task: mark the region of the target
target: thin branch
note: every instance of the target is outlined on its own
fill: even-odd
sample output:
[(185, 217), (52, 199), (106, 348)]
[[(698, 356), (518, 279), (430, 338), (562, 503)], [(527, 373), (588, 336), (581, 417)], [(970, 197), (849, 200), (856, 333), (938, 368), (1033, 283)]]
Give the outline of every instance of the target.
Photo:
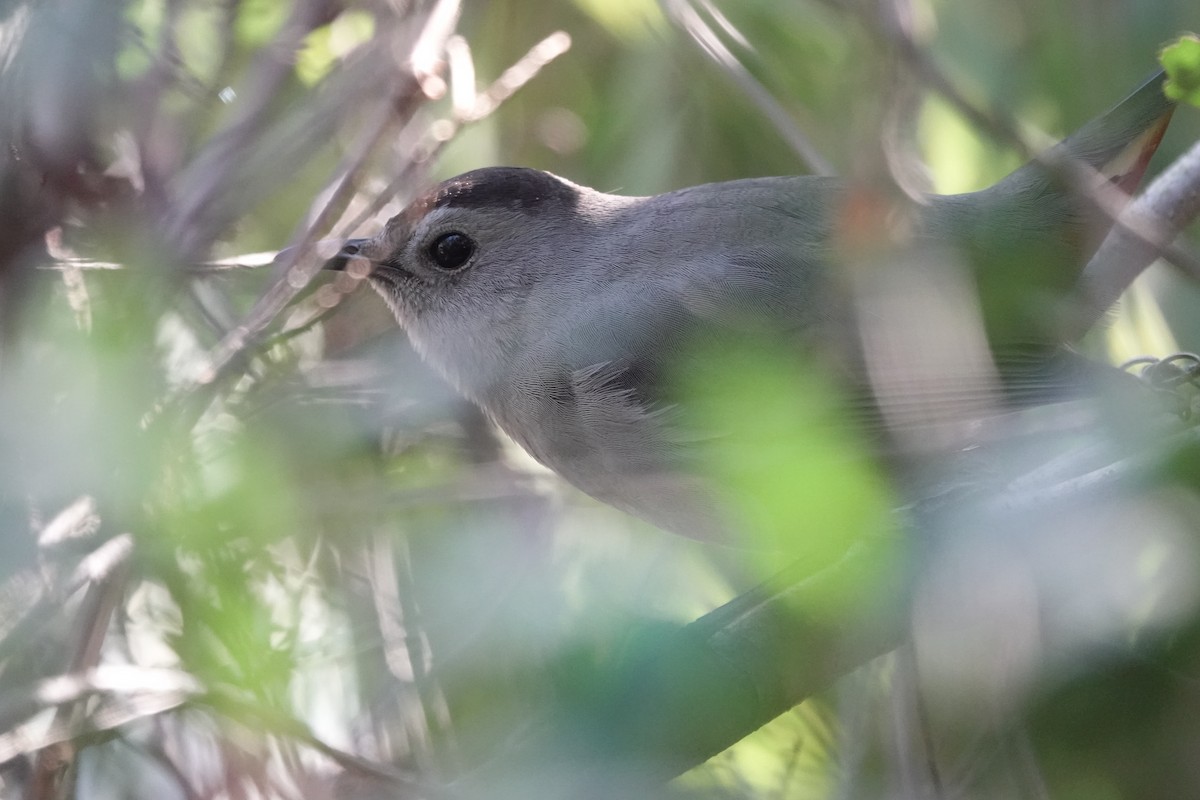
[[(352, 232), (373, 217), (400, 192), (414, 182), (415, 176), (431, 162), (464, 126), (482, 120), (527, 83), (543, 68), (554, 59), (568, 51), (571, 41), (569, 35), (562, 31), (556, 31), (539, 42), (509, 68), (470, 104), (463, 103), (450, 118), (437, 121), (430, 128), (429, 135), (414, 147), (413, 154), (404, 168), (352, 221), (343, 227)], [(460, 49), (456, 59), (463, 57)]]
[(294, 55), (312, 30), (336, 16), (337, 7), (326, 0), (301, 0), (292, 6), (291, 14), (273, 43), (259, 52), (230, 120), (212, 139), (203, 152), (178, 179), (180, 188), (177, 194), (179, 201), (167, 223), (169, 237), (176, 245), (176, 250), (185, 254), (193, 253), (202, 248), (212, 234), (203, 220), (207, 210), (220, 196), (234, 174), (242, 168), (251, 141), (260, 135), (268, 114), (284, 83), (294, 72)]
[[(434, 75), (428, 71), (427, 60), (414, 57), (407, 88), (397, 92), (389, 114), (385, 106), (353, 152), (344, 159), (339, 178), (311, 222), (303, 228), (296, 244), (277, 254), (277, 269), (285, 276), (266, 291), (242, 323), (229, 332), (210, 353), (209, 366), (197, 384), (179, 396), (191, 400), (198, 410), (208, 405), (204, 398), (261, 340), (268, 326), (295, 298), (320, 270), (321, 261), (312, 250), (318, 231), (328, 230), (333, 221), (335, 208), (340, 208), (355, 190), (358, 176), (365, 167), (372, 152), (392, 129), (397, 119), (408, 120), (427, 97), (423, 86), (436, 90)], [(544, 65), (568, 49), (570, 41), (566, 33), (556, 32), (534, 47), (480, 96), (470, 114), (435, 129), (433, 139), (413, 155), (401, 173), (349, 228), (356, 227), (376, 212), (435, 155), (461, 125), (482, 119), (533, 77)], [(428, 26), (436, 26), (447, 37), (451, 31), (444, 24), (444, 15), (433, 13)], [(423, 35), (420, 40), (425, 53), (431, 45)]]
[[(53, 676), (7, 692), (0, 709), (0, 764), (20, 754), (39, 750), (70, 741), (85, 731), (108, 730), (179, 706), (201, 689), (192, 675), (176, 670), (108, 664), (81, 671)], [(51, 725), (29, 723), (30, 719), (46, 708), (79, 708), (94, 697), (102, 701), (89, 706), (87, 714), (56, 718)]]
[(418, 797), (447, 797), (447, 792), (436, 786), (417, 780), (409, 773), (381, 763), (374, 762), (333, 746), (321, 739), (302, 721), (276, 708), (270, 707), (220, 691), (214, 691), (196, 698), (195, 704), (203, 704), (218, 713), (248, 724), (253, 728), (291, 739), (326, 756), (344, 769), (375, 779), (384, 781), (396, 790), (401, 790)]
[[(986, 505), (986, 509), (997, 512), (1020, 512), (1043, 511), (1067, 501), (1087, 496), (1095, 496), (1108, 492), (1160, 461), (1164, 452), (1168, 452), (1200, 442), (1200, 428), (1190, 428), (1170, 439), (1154, 442), (1152, 448), (1143, 453), (1108, 463), (1098, 468), (1087, 468), (1082, 473), (1061, 480), (1051, 485), (1040, 484), (1031, 474), (1011, 484), (1009, 489), (997, 493)], [(1057, 472), (1068, 472), (1063, 464), (1056, 462), (1050, 466)], [(1085, 449), (1080, 456), (1087, 459), (1093, 454)]]
[[(814, 574), (812, 564), (798, 562), (775, 579), (683, 627), (661, 630), (629, 644), (623, 656), (596, 677), (594, 692), (561, 703), (550, 716), (519, 739), (513, 748), (451, 786), (465, 798), (524, 797), (593, 797), (596, 781), (603, 775), (606, 797), (644, 796), (648, 787), (659, 785), (698, 765), (864, 663), (896, 646), (902, 639), (906, 619), (902, 570), (894, 569), (891, 541), (882, 538), (859, 543), (835, 564)], [(861, 604), (848, 603), (837, 613), (815, 611), (834, 593), (842, 597), (848, 587), (870, 579), (871, 591)]]
[[(278, 251), (264, 251), (238, 255), (227, 258), (193, 262), (180, 265), (179, 269), (186, 274), (199, 275), (232, 272), (259, 269), (270, 266), (275, 262), (278, 255)], [(73, 270), (88, 271), (104, 271), (133, 270), (129, 265), (115, 262), (81, 258), (61, 258), (38, 265), (38, 269), (56, 272), (68, 272)]]
[[(665, 13), (690, 36), (706, 55), (721, 67), (767, 118), (812, 174), (827, 176), (835, 174), (831, 164), (824, 158), (788, 112), (754, 76), (723, 42), (715, 30), (707, 23), (689, 0), (661, 0)], [(726, 18), (710, 3), (701, 3), (719, 27), (741, 44), (747, 44), (746, 40)]]
[[(1198, 142), (1154, 180), (1140, 196), (1130, 203), (1117, 220), (1117, 225), (1085, 268), (1078, 287), (1078, 335), (1090, 328), (1146, 268), (1164, 252), (1186, 226), (1200, 216), (1200, 142)], [(1200, 260), (1174, 258), (1172, 262), (1193, 280), (1200, 283)]]
[[(259, 298), (242, 323), (230, 330), (210, 352), (208, 366), (194, 384), (180, 391), (161, 406), (165, 408), (184, 402), (191, 406), (191, 418), (197, 418), (208, 405), (217, 387), (260, 341), (270, 323), (305, 287), (320, 270), (321, 263), (309, 249), (320, 231), (327, 230), (335, 216), (335, 212), (355, 191), (359, 174), (364, 170), (374, 150), (392, 128), (396, 120), (407, 120), (426, 98), (415, 70), (411, 65), (400, 84), (388, 99), (376, 105), (375, 116), (357, 145), (343, 160), (331, 189), (310, 222), (301, 226), (296, 245), (288, 249), (278, 266), (281, 276)], [(161, 411), (155, 418), (163, 418)]]

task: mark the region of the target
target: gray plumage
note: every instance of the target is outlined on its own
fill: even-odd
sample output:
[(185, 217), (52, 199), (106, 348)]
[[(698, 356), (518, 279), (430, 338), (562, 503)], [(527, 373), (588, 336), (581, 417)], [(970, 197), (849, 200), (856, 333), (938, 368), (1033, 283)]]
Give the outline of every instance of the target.
[[(847, 187), (836, 179), (809, 177), (758, 178), (692, 187), (653, 197), (607, 195), (537, 170), (504, 167), (477, 170), (447, 181), (416, 200), (375, 238), (349, 242), (341, 257), (362, 257), (374, 264), (370, 281), (388, 303), (420, 354), (533, 456), (590, 495), (675, 532), (704, 539), (723, 539), (735, 525), (715, 492), (693, 469), (694, 444), (715, 433), (689, 429), (665, 381), (697, 342), (765, 335), (770, 341), (818, 351), (844, 330), (838, 288), (831, 279), (832, 228)], [(986, 276), (998, 243), (1013, 241), (1062, 248), (1068, 279), (1081, 265), (1089, 219), (1079, 198), (1040, 165), (1030, 164), (986, 191), (930, 199), (918, 223), (917, 237), (957, 249)], [(1099, 170), (1164, 120), (1170, 109), (1157, 77), (1058, 147)], [(1160, 129), (1124, 173), (1109, 177), (1119, 183), (1140, 177)]]

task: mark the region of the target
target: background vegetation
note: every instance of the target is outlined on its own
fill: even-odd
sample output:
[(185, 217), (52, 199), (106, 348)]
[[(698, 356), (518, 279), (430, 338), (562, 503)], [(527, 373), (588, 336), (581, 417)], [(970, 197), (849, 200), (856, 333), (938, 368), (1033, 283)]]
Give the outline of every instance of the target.
[[(766, 489), (816, 548), (869, 533), (889, 540), (887, 556), (805, 584), (778, 620), (718, 610), (783, 563), (678, 540), (590, 501), (532, 463), (418, 362), (377, 297), (346, 276), (315, 278), (319, 239), (371, 232), (431, 181), (482, 165), (538, 166), (608, 192), (655, 193), (695, 183), (818, 169), (797, 151), (798, 131), (831, 172), (875, 181), (891, 147), (912, 184), (951, 193), (987, 186), (1022, 159), (913, 75), (926, 58), (977, 108), (1055, 138), (1114, 103), (1153, 69), (1159, 46), (1200, 22), (1194, 0), (795, 2), (654, 3), (650, 0), (467, 0), (462, 4), (390, 0), (0, 0), (0, 786), (2, 797), (641, 797), (663, 792), (712, 797), (1197, 797), (1198, 451), (1185, 425), (1054, 439), (1042, 455), (1085, 472), (1116, 462), (1115, 479), (1087, 493), (1068, 483), (1065, 502), (985, 492), (930, 516), (896, 513), (911, 475), (890, 475), (820, 423), (837, 403), (812, 375), (785, 376), (769, 361), (730, 375), (731, 404), (754, 398), (760, 433), (797, 455)], [(1109, 360), (1200, 349), (1200, 299), (1193, 282), (1158, 264), (1138, 285), (1119, 318), (1085, 345)], [(1167, 165), (1200, 136), (1200, 113), (1181, 109), (1154, 164)], [(734, 673), (769, 665), (733, 692), (713, 653)], [(1025, 483), (1061, 487), (1066, 477), (1043, 469)]]

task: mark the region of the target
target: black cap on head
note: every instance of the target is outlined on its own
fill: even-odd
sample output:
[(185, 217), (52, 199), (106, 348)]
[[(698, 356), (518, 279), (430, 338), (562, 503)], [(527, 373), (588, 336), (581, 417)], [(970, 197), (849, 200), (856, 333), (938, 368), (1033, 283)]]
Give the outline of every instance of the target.
[[(533, 213), (552, 208), (572, 208), (578, 203), (579, 193), (575, 187), (547, 172), (528, 168), (512, 167), (487, 167), (468, 172), (442, 182), (417, 197), (393, 220), (411, 231), (420, 219), (435, 209), (446, 208), (515, 208)], [(352, 239), (345, 242), (339, 251), (323, 265), (325, 270), (344, 270), (350, 258), (358, 255), (365, 239)]]
[(431, 211), (440, 208), (494, 208), (499, 207), (518, 208), (533, 213), (549, 208), (575, 207), (579, 197), (578, 190), (552, 174), (535, 169), (516, 167), (487, 167), (468, 172), (442, 182), (413, 200), (400, 216), (400, 220), (410, 227)]
[(434, 190), (431, 208), (454, 207), (460, 208), (505, 206), (532, 209), (548, 204), (574, 206), (578, 199), (578, 191), (554, 175), (535, 169), (512, 167), (491, 167), (474, 170), (445, 181)]

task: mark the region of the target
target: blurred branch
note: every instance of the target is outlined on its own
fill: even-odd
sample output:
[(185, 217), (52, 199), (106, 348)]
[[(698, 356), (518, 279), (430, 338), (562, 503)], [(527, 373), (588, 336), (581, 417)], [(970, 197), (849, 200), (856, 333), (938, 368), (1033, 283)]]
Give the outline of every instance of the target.
[(167, 222), (168, 237), (175, 243), (175, 249), (186, 255), (203, 250), (215, 234), (211, 221), (206, 220), (235, 173), (240, 170), (247, 155), (253, 152), (251, 141), (260, 135), (267, 121), (267, 115), (283, 85), (295, 73), (293, 56), (311, 30), (331, 21), (341, 10), (340, 5), (329, 0), (298, 0), (292, 7), (291, 13), (272, 45), (261, 50), (249, 72), (248, 86), (242, 91), (232, 117), (223, 129), (214, 136), (200, 155), (179, 178), (178, 202)]
[[(1124, 214), (1129, 196), (1106, 180), (1094, 169), (1074, 159), (1065, 158), (1053, 147), (1051, 138), (1041, 133), (1034, 142), (1010, 115), (971, 102), (930, 55), (927, 48), (917, 39), (902, 0), (889, 0), (878, 19), (864, 7), (851, 6), (869, 31), (895, 49), (902, 59), (926, 86), (936, 92), (970, 123), (998, 143), (1013, 148), (1023, 160), (1039, 164), (1056, 176), (1067, 181), (1072, 190), (1111, 223), (1125, 232), (1125, 236), (1140, 243), (1140, 249), (1148, 248), (1187, 274), (1200, 276), (1200, 260), (1165, 241), (1145, 214)], [(1118, 287), (1119, 279), (1102, 288), (1103, 297), (1090, 298), (1091, 293), (1102, 289), (1096, 286), (1084, 287), (1084, 322), (1069, 323), (1067, 339), (1081, 335), (1129, 284)], [(1180, 228), (1196, 216), (1194, 195), (1187, 203), (1181, 197), (1186, 187), (1172, 199), (1183, 203)], [(1093, 280), (1098, 280), (1100, 272), (1110, 273), (1111, 267), (1091, 268)], [(845, 7), (834, 0), (822, 0), (832, 9), (840, 11)], [(1093, 311), (1093, 305), (1111, 295), (1112, 299), (1103, 308)], [(1193, 176), (1190, 185), (1195, 186), (1197, 167), (1185, 169)], [(1129, 282), (1134, 276), (1131, 268), (1124, 273)], [(1136, 270), (1144, 269), (1148, 261)]]
[[(207, 374), (200, 379), (202, 384), (214, 384), (256, 343), (267, 327), (320, 270), (321, 262), (312, 254), (302, 260), (302, 255), (315, 239), (317, 231), (326, 229), (333, 220), (335, 209), (353, 193), (358, 172), (364, 167), (375, 147), (392, 128), (391, 113), (382, 107), (360, 145), (350, 157), (330, 196), (307, 229), (297, 249), (289, 253), (279, 266), (285, 276), (278, 280), (260, 297), (242, 323), (227, 333), (225, 337), (210, 353)], [(404, 111), (411, 111), (419, 101), (414, 94), (405, 95)]]
[[(20, 627), (7, 633), (2, 643), (10, 647), (21, 642), (21, 635), (40, 636), (61, 612), (60, 603), (83, 588), (71, 626), (72, 650), (63, 675), (42, 680), (22, 691), (11, 691), (0, 706), (0, 764), (23, 753), (35, 753), (28, 796), (32, 800), (59, 797), (65, 780), (70, 779), (77, 749), (74, 741), (82, 731), (110, 728), (148, 714), (159, 713), (164, 707), (146, 676), (133, 667), (139, 678), (131, 681), (125, 667), (99, 667), (102, 649), (113, 616), (123, 596), (133, 547), (132, 535), (126, 534), (109, 539), (85, 557), (58, 590), (37, 598), (25, 614)], [(72, 506), (43, 531), (42, 547), (60, 545), (91, 527), (92, 505), (81, 501)], [(49, 724), (35, 723), (32, 718), (47, 708), (55, 708)], [(111, 702), (87, 705), (85, 701), (95, 694), (111, 695)], [(40, 663), (33, 668), (58, 673), (64, 665)]]
[(304, 722), (282, 711), (227, 692), (215, 690), (195, 698), (193, 704), (207, 706), (217, 713), (246, 724), (253, 729), (292, 739), (324, 755), (346, 770), (383, 781), (393, 790), (406, 792), (419, 797), (443, 797), (446, 793), (436, 787), (419, 781), (407, 772), (362, 758), (330, 745), (316, 736)]
[[(31, 686), (17, 687), (8, 692), (0, 708), (0, 764), (23, 752), (31, 752), (68, 742), (84, 733), (107, 730), (178, 707), (200, 690), (192, 675), (176, 670), (106, 664), (81, 671), (45, 678)], [(45, 708), (82, 709), (86, 703), (86, 713), (58, 716), (50, 726), (29, 720)]]
[[(1042, 135), (1040, 144), (1033, 143), (1021, 130), (1012, 117), (1000, 111), (975, 104), (969, 99), (930, 56), (926, 47), (919, 41), (911, 23), (912, 14), (908, 13), (900, 0), (886, 0), (879, 20), (866, 12), (867, 6), (854, 6), (868, 29), (887, 44), (895, 48), (897, 53), (923, 84), (940, 95), (971, 124), (997, 142), (1014, 148), (1023, 160), (1034, 159), (1051, 144), (1050, 138)], [(826, 0), (826, 4), (837, 10), (845, 7), (832, 0)]]
[[(358, 143), (344, 159), (331, 186), (310, 222), (302, 225), (294, 247), (288, 250), (278, 267), (281, 276), (258, 299), (241, 324), (230, 330), (209, 354), (209, 365), (199, 382), (175, 399), (188, 401), (192, 405), (194, 416), (203, 412), (217, 386), (258, 342), (268, 326), (320, 270), (321, 262), (307, 250), (318, 236), (318, 231), (326, 230), (333, 221), (337, 212), (355, 191), (358, 177), (377, 146), (398, 121), (407, 121), (427, 98), (423, 86), (429, 78), (417, 70), (426, 68), (414, 61), (401, 74), (401, 82), (385, 100), (376, 104), (373, 118), (367, 123)], [(445, 26), (444, 15), (437, 14), (436, 9), (426, 15), (422, 31), (436, 23), (440, 32)], [(428, 48), (427, 37), (418, 34), (413, 50), (420, 44)], [(452, 1), (443, 0), (438, 6), (457, 5)]]
[[(415, 148), (415, 153), (402, 173), (385, 187), (368, 206), (343, 228), (352, 231), (378, 213), (382, 207), (411, 182), (415, 171), (432, 160), (463, 126), (483, 120), (532, 79), (546, 65), (570, 48), (570, 36), (562, 31), (557, 31), (540, 41), (481, 93), (475, 94), (473, 88), (469, 101), (460, 105), (456, 100), (454, 115), (433, 125), (433, 135)], [(206, 274), (259, 269), (300, 260), (302, 247), (296, 246), (281, 250), (250, 253), (219, 259), (184, 262), (179, 268), (188, 274)], [(98, 271), (128, 269), (127, 265), (114, 262), (72, 257), (61, 257), (39, 267), (46, 270), (61, 271), (78, 269)], [(469, 51), (465, 49), (465, 41), (459, 37), (455, 52), (459, 54), (452, 62), (469, 72)], [(341, 237), (317, 242), (308, 242), (307, 247), (316, 247), (324, 243), (336, 249), (341, 243)], [(349, 165), (360, 162), (351, 158), (341, 171), (345, 175)], [(333, 253), (318, 252), (323, 259)], [(331, 199), (324, 207), (335, 205)]]
[[(428, 165), (465, 125), (483, 120), (517, 91), (525, 85), (545, 66), (570, 48), (571, 41), (569, 35), (562, 31), (556, 31), (538, 43), (509, 68), (484, 91), (468, 100), (456, 99), (452, 117), (434, 122), (427, 137), (414, 148), (413, 155), (403, 169), (344, 229), (352, 231), (377, 214), (393, 198), (412, 183), (417, 173)], [(469, 54), (461, 44), (451, 49), (456, 54), (450, 65), (459, 64), (461, 68), (470, 63)]]
[[(643, 796), (647, 787), (660, 785), (707, 760), (860, 665), (894, 648), (902, 640), (906, 617), (904, 595), (889, 539), (859, 543), (837, 563), (813, 575), (811, 563), (797, 563), (773, 580), (681, 628), (653, 631), (632, 643), (624, 657), (601, 676), (595, 691), (562, 705), (517, 744), (453, 786), (463, 798)], [(848, 587), (870, 585), (870, 592), (847, 594)]]
[[(186, 273), (199, 275), (259, 269), (270, 266), (277, 261), (278, 251), (265, 251), (256, 253), (249, 253), (222, 259), (198, 261), (181, 265), (180, 269)], [(128, 264), (84, 258), (59, 258), (37, 267), (42, 270), (61, 272), (74, 270), (91, 271), (131, 270)]]
[(570, 35), (563, 31), (555, 31), (536, 44), (523, 56), (496, 79), (486, 90), (475, 97), (473, 103), (456, 110), (455, 123), (462, 124), (479, 121), (490, 115), (504, 102), (530, 81), (547, 65), (570, 49), (571, 41)]
[[(358, 173), (365, 165), (375, 147), (398, 120), (408, 120), (427, 97), (424, 87), (435, 85), (426, 71), (418, 75), (416, 54), (405, 90), (395, 93), (390, 113), (381, 114), (370, 126), (360, 145), (345, 159), (339, 178), (312, 222), (307, 225), (297, 244), (287, 250), (277, 267), (286, 276), (277, 282), (261, 297), (243, 323), (227, 334), (210, 355), (210, 369), (200, 383), (213, 385), (256, 343), (271, 322), (318, 273), (322, 262), (309, 249), (315, 242), (317, 231), (326, 230), (332, 223), (335, 212), (354, 190)], [(350, 228), (377, 211), (403, 186), (410, 182), (413, 174), (434, 156), (463, 124), (481, 119), (534, 76), (539, 69), (569, 48), (569, 38), (561, 31), (546, 38), (506, 72), (478, 100), (468, 115), (447, 125), (435, 126), (432, 143), (413, 154), (400, 174)], [(445, 20), (433, 13), (430, 24), (442, 31)], [(422, 37), (423, 47), (432, 46)]]
[[(1078, 308), (1077, 335), (1086, 332), (1153, 261), (1162, 255), (1184, 228), (1200, 216), (1200, 142), (1197, 142), (1149, 185), (1145, 191), (1128, 205), (1118, 218), (1116, 225), (1084, 270), (1077, 288)], [(1200, 282), (1200, 261), (1194, 258), (1183, 259), (1177, 257), (1169, 259), (1194, 281)]]
[(1044, 511), (1066, 501), (1078, 502), (1089, 497), (1099, 498), (1107, 495), (1137, 476), (1145, 474), (1164, 460), (1164, 453), (1174, 453), (1200, 442), (1200, 428), (1192, 427), (1172, 436), (1157, 438), (1147, 442), (1142, 453), (1095, 466), (1095, 453), (1082, 448), (1025, 475), (992, 497), (987, 505), (987, 509), (998, 512), (1019, 512)]
[[(69, 576), (58, 586), (32, 597), (26, 597), (27, 605), (23, 609), (2, 608), (8, 618), (9, 627), (0, 641), (0, 661), (10, 657), (16, 649), (27, 645), (45, 630), (59, 610), (62, 601), (84, 588), (94, 584), (115, 581), (114, 576), (132, 556), (133, 542), (131, 535), (123, 534), (107, 541), (83, 558)], [(21, 617), (14, 625), (11, 619), (19, 613)]]
[(722, 41), (719, 35), (697, 10), (697, 4), (729, 35), (745, 47), (749, 43), (724, 15), (709, 0), (660, 0), (666, 15), (685, 31), (707, 56), (726, 72), (737, 85), (767, 118), (812, 174), (828, 176), (835, 174), (832, 166), (821, 154), (787, 111), (738, 59)]

